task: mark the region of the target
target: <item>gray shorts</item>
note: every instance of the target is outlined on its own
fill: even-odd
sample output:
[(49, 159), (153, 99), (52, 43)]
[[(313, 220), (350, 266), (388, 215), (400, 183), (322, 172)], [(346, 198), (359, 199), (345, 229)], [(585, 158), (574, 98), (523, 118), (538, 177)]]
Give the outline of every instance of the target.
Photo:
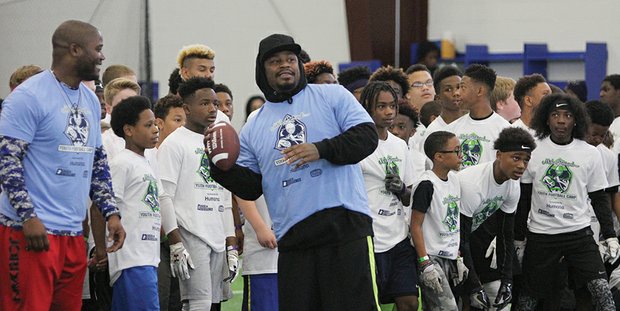
[(453, 269), (455, 272), (455, 260), (447, 259), (435, 256), (429, 256), (430, 260), (433, 264), (435, 269), (441, 277), (441, 286), (444, 291), (440, 294), (432, 289), (425, 286), (423, 282), (419, 282), (421, 288), (423, 300), (423, 309), (426, 310), (450, 310), (448, 311), (458, 310), (456, 301), (449, 284), (452, 280), (450, 276), (453, 274)]
[(187, 280), (180, 280), (180, 284), (181, 300), (208, 300), (215, 304), (229, 299), (233, 296), (230, 287), (230, 283), (222, 281), (229, 275), (226, 252), (215, 253), (210, 246), (199, 238), (183, 228), (179, 227), (184, 246), (191, 256), (195, 269), (190, 269), (190, 278)]

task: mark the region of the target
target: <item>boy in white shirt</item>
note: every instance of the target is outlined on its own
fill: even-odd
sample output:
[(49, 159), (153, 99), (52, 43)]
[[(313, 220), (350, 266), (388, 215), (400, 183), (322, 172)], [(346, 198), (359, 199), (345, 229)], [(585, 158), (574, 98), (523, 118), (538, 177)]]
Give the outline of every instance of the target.
[(209, 310), (212, 304), (229, 299), (231, 295), (228, 284), (225, 280), (230, 280), (236, 275), (238, 254), (231, 209), (231, 194), (212, 179), (203, 143), (203, 133), (208, 126), (216, 121), (218, 103), (213, 82), (207, 78), (195, 77), (187, 80), (180, 86), (178, 91), (183, 100), (186, 117), (185, 125), (172, 132), (160, 146), (158, 152), (158, 171), (165, 191), (171, 195), (183, 241), (196, 265), (196, 269), (190, 271), (191, 279), (180, 281), (181, 298), (184, 303), (184, 310)]
[[(512, 275), (514, 244), (513, 230), (515, 213), (519, 199), (520, 191), (518, 180), (526, 169), (532, 152), (536, 146), (533, 137), (526, 131), (520, 128), (508, 127), (501, 131), (492, 148), (497, 149), (495, 161), (482, 163), (457, 173), (462, 192), (461, 205), (461, 251), (470, 272), (466, 288), (469, 292), (471, 306), (484, 309), (501, 310), (510, 303), (512, 296)], [(492, 253), (486, 251), (490, 244), (496, 246)]]
[[(519, 310), (534, 310), (540, 298), (548, 298), (552, 287), (548, 285), (558, 277), (558, 262), (562, 256), (571, 270), (576, 290), (588, 289), (598, 310), (615, 310), (614, 302), (607, 282), (605, 269), (599, 253), (598, 247), (592, 237), (587, 201), (589, 197), (601, 226), (601, 230), (611, 258), (617, 257), (620, 246), (613, 230), (609, 197), (604, 191), (607, 185), (600, 155), (596, 148), (583, 141), (586, 135), (589, 121), (584, 104), (576, 99), (564, 94), (552, 94), (544, 97), (533, 117), (531, 125), (540, 141), (522, 178), (520, 207), (529, 212), (529, 220), (523, 219), (516, 226), (527, 227), (527, 242), (523, 259), (524, 291), (519, 297), (518, 306)], [(515, 239), (524, 238), (516, 235), (515, 229)]]
[(404, 215), (404, 208), (409, 205), (411, 194), (409, 186), (413, 183), (410, 173), (411, 163), (408, 156), (409, 151), (405, 142), (392, 134), (388, 130), (398, 113), (397, 95), (393, 88), (386, 82), (371, 82), (364, 88), (360, 100), (363, 106), (373, 119), (379, 139), (377, 149), (360, 163), (369, 200), (369, 205), (373, 221), (375, 260), (377, 268), (377, 282), (380, 303), (395, 303), (398, 310), (417, 310), (418, 304), (418, 297), (415, 261), (415, 251), (409, 242), (407, 221)]
[(159, 133), (148, 97), (134, 96), (121, 101), (112, 113), (111, 126), (116, 135), (125, 139), (126, 149), (120, 151), (116, 157), (110, 161), (110, 166), (115, 198), (124, 216), (121, 221), (128, 230), (125, 247), (117, 252), (108, 255), (111, 284), (113, 288), (112, 310), (159, 310), (157, 287), (157, 266), (160, 260), (159, 240), (161, 227), (169, 235), (172, 251), (171, 265), (173, 275), (178, 274), (181, 279), (189, 278), (188, 265), (192, 267), (192, 261), (180, 240), (171, 199), (164, 193), (160, 182), (156, 177), (144, 154), (145, 149), (154, 147), (157, 142)]
[(426, 138), (424, 147), (426, 155), (433, 160), (433, 168), (424, 172), (420, 177), (421, 181), (414, 186), (411, 222), (411, 235), (417, 251), (424, 307), (430, 310), (458, 310), (457, 303), (452, 288), (467, 278), (467, 269), (458, 255), (459, 249), (459, 203), (461, 196), (460, 186), (453, 170), (458, 170), (460, 165), (460, 143), (454, 134), (446, 131), (437, 131), (432, 133)]

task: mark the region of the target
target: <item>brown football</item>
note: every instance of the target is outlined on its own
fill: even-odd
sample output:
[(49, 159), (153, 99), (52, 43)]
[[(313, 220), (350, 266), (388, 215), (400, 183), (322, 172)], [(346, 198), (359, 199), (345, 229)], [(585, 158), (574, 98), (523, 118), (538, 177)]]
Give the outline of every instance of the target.
[(211, 134), (211, 139), (205, 139), (204, 143), (205, 145), (205, 151), (213, 163), (221, 170), (226, 171), (233, 167), (239, 155), (240, 149), (239, 138), (235, 129), (228, 122), (218, 122), (212, 127), (213, 131)]

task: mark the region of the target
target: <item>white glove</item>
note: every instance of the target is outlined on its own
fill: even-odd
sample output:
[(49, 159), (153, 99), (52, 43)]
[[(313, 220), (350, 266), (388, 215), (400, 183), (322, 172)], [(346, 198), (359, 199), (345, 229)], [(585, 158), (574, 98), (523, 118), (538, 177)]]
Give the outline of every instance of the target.
[(174, 244), (170, 245), (170, 261), (171, 273), (173, 277), (177, 277), (182, 280), (185, 280), (190, 278), (188, 266), (192, 269), (195, 268), (190, 255), (185, 248), (182, 242), (179, 242)]
[(458, 278), (454, 279), (455, 286), (456, 286), (466, 280), (468, 276), (469, 270), (465, 265), (463, 261), (463, 258), (459, 256), (456, 260), (457, 276), (457, 277)]
[(237, 274), (239, 257), (238, 252), (235, 246), (228, 246), (227, 249), (227, 260), (229, 272), (229, 276), (222, 281), (227, 282), (228, 282), (232, 283), (234, 280)]
[(516, 253), (517, 258), (520, 265), (522, 265), (523, 258), (526, 245), (526, 240), (522, 241), (514, 240), (514, 245)]
[(616, 261), (619, 257), (620, 245), (618, 240), (619, 239), (615, 237), (613, 238), (609, 238), (605, 240), (605, 242), (607, 247), (607, 251), (606, 252), (609, 257), (608, 260), (612, 263)]
[(434, 264), (429, 262), (428, 264), (422, 267), (422, 270), (420, 275), (420, 279), (423, 284), (438, 293), (442, 293), (443, 291), (441, 284), (441, 278), (439, 274), (435, 269)]
[(488, 258), (492, 256), (490, 266), (491, 269), (497, 269), (497, 264), (496, 245), (496, 237), (490, 242), (489, 246), (486, 251), (485, 258)]

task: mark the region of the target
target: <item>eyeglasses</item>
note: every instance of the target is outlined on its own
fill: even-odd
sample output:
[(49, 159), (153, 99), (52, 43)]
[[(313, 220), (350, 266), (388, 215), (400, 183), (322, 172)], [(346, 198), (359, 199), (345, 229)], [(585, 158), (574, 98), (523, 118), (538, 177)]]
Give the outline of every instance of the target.
[(433, 86), (433, 80), (430, 80), (430, 79), (425, 82), (415, 82), (411, 84), (411, 87), (416, 88), (422, 88), (424, 86), (429, 86), (427, 87)]
[(454, 153), (458, 155), (459, 154), (461, 154), (461, 149), (462, 148), (458, 147), (457, 148), (453, 150), (437, 151), (437, 153)]

